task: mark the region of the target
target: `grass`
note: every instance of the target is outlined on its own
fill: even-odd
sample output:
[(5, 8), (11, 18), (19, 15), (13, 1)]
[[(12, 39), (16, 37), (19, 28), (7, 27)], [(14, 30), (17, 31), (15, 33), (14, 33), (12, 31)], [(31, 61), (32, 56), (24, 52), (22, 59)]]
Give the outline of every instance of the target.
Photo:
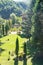
[[(27, 38), (21, 38), (20, 36), (16, 35), (11, 35), (4, 37), (0, 39), (2, 41), (3, 45), (2, 44), (1, 48), (8, 50), (6, 51), (15, 50), (15, 47), (16, 40), (17, 36), (19, 40), (20, 51), (23, 49), (21, 48), (26, 39)], [(9, 39), (9, 40), (8, 41), (8, 39)]]
[[(0, 39), (3, 44), (0, 46), (0, 48), (4, 49), (5, 51), (2, 52), (0, 58), (0, 64), (3, 65), (14, 65), (14, 61), (13, 58), (15, 57), (15, 53), (14, 56), (9, 55), (9, 50), (12, 54), (12, 51), (14, 54), (15, 50), (15, 46), (17, 36), (18, 37), (19, 41), (19, 53), (23, 51), (23, 43), (28, 40), (25, 38), (21, 38), (21, 37), (17, 35), (11, 35), (13, 34), (6, 36)], [(23, 65), (23, 61), (19, 61), (19, 64), (17, 65)], [(31, 60), (29, 59), (27, 63), (29, 62), (29, 65), (31, 65)], [(8, 59), (8, 58), (10, 58), (9, 62)]]
[[(16, 55), (15, 55), (15, 45), (16, 45), (16, 39), (18, 37), (19, 40), (19, 53), (21, 53), (23, 51), (23, 43), (28, 40), (25, 38), (20, 37), (19, 35), (13, 35), (13, 34), (4, 37), (6, 37), (0, 38), (1, 41), (2, 43), (0, 47), (1, 49), (4, 49), (4, 51), (2, 51), (2, 53), (0, 53), (0, 65), (14, 65), (14, 62), (16, 62), (13, 60)], [(32, 57), (31, 58), (28, 58), (28, 60), (27, 60), (27, 65), (40, 65), (40, 64), (43, 65), (43, 64), (40, 63), (36, 63), (39, 62), (39, 61), (36, 60), (36, 61), (33, 61), (31, 60), (32, 59)], [(18, 65), (23, 65), (23, 61), (20, 61), (18, 62)], [(9, 50), (11, 54), (9, 55)], [(12, 53), (13, 53), (13, 56), (12, 56)], [(10, 59), (9, 62), (8, 59)], [(32, 52), (31, 53), (32, 53)], [(37, 62), (36, 61), (37, 61)]]

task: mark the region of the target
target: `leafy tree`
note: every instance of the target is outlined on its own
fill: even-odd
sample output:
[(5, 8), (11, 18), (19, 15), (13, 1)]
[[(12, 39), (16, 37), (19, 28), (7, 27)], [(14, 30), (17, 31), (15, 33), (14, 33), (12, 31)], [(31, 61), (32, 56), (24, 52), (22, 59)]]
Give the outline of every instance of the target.
[(14, 25), (16, 21), (16, 16), (13, 12), (10, 16), (10, 17), (12, 20), (12, 24)]
[(23, 19), (22, 25), (22, 29), (23, 33), (26, 38), (29, 38), (30, 41), (31, 34), (31, 30), (32, 22), (31, 22), (32, 10), (31, 9), (29, 10), (28, 11), (26, 15), (27, 15), (25, 22)]
[(9, 30), (12, 26), (12, 20), (10, 19), (8, 20), (9, 28)]

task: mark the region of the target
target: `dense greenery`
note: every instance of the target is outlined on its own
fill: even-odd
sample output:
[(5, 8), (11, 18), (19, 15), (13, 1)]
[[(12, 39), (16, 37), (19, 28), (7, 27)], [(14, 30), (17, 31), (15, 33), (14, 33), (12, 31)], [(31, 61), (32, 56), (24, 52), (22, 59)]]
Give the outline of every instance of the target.
[(16, 42), (16, 46), (15, 53), (17, 56), (18, 58), (19, 46), (19, 41), (17, 37)]
[(42, 5), (43, 1), (37, 0), (36, 0), (34, 5), (32, 9), (33, 11), (33, 15), (31, 21), (32, 19), (32, 31), (31, 29), (32, 35), (30, 43), (29, 40), (27, 44), (28, 50), (30, 53), (29, 52), (30, 56), (32, 56), (34, 61), (36, 61), (33, 63), (40, 61), (40, 64), (43, 59), (43, 39), (42, 41), (43, 37), (43, 32), (42, 34), (43, 30), (42, 31), (43, 27), (43, 22), (42, 24), (43, 20), (42, 18), (43, 12), (43, 3)]
[(31, 18), (33, 14), (33, 13), (31, 9), (29, 9), (26, 14), (27, 16), (25, 21), (22, 21), (22, 31), (25, 37), (28, 38), (29, 38), (29, 41), (31, 36), (31, 31), (32, 23)]
[[(33, 11), (34, 9), (34, 15), (32, 16), (36, 17), (34, 19), (33, 25), (34, 23), (33, 27), (34, 25), (34, 30), (33, 37), (33, 41), (32, 42), (34, 46), (37, 51), (36, 50), (36, 55), (37, 53), (39, 57), (42, 56), (43, 57), (42, 53), (43, 53), (42, 49), (43, 51), (43, 39), (42, 41), (43, 36), (42, 29), (43, 27), (41, 26), (42, 20), (41, 19), (41, 15), (40, 17), (38, 16), (43, 14), (41, 14), (43, 9), (41, 5), (39, 5), (43, 3), (41, 2), (38, 0), (39, 1), (36, 0), (36, 1)], [(40, 8), (39, 9), (39, 7), (40, 7)], [(40, 12), (41, 12), (41, 13), (40, 14)]]
[(0, 15), (2, 18), (9, 19), (11, 13), (15, 13), (18, 17), (19, 16), (23, 13), (21, 12), (24, 12), (24, 9), (25, 11), (28, 7), (25, 3), (21, 2), (16, 3), (15, 1), (9, 0), (0, 0)]
[[(7, 0), (3, 1), (5, 0), (0, 0), (0, 9), (1, 7), (0, 11), (0, 15), (2, 15), (2, 17), (0, 17), (0, 50), (1, 54), (0, 55), (2, 59), (0, 61), (2, 60), (2, 62), (0, 62), (2, 65), (3, 63), (2, 63), (4, 58), (6, 57), (5, 63), (3, 64), (6, 64), (6, 61), (8, 64), (6, 65), (18, 65), (20, 62), (20, 65), (23, 65), (21, 64), (26, 65), (43, 65), (43, 1), (41, 0), (32, 0), (30, 5), (31, 5), (29, 9), (27, 10), (29, 11), (24, 10), (28, 8), (27, 5), (22, 2), (21, 4), (21, 2), (17, 2), (17, 3), (13, 1), (9, 0), (5, 1)], [(21, 36), (21, 37), (17, 35), (18, 34), (22, 35)], [(6, 17), (5, 15), (6, 13)], [(12, 33), (13, 31), (13, 35)], [(16, 35), (15, 33), (16, 31)], [(7, 62), (8, 60), (9, 62)], [(28, 62), (29, 60), (29, 64)], [(25, 11), (27, 12), (24, 12)], [(4, 19), (5, 18), (7, 19)]]
[(24, 50), (23, 61), (23, 65), (27, 65), (27, 60), (26, 56), (27, 54), (26, 43), (24, 43)]

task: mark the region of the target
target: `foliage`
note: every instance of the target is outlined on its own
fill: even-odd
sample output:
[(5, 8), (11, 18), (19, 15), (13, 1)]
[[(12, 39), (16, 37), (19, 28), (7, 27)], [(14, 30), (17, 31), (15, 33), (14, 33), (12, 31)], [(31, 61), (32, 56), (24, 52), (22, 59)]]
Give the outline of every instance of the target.
[[(43, 21), (42, 16), (39, 15), (43, 15), (42, 12), (43, 9), (41, 5), (39, 5), (43, 3), (38, 0), (36, 0), (35, 4), (33, 8), (33, 13), (34, 15), (32, 17), (32, 22), (33, 26), (32, 24), (33, 27), (31, 27), (35, 29), (32, 31), (32, 37), (31, 44), (29, 41), (30, 47), (30, 53), (32, 53), (35, 61), (35, 58), (37, 61), (37, 59), (42, 57), (43, 59), (43, 50), (42, 52), (43, 48), (43, 39), (42, 41), (43, 36), (42, 29), (43, 29), (42, 24), (43, 26), (42, 21)], [(33, 52), (32, 50), (33, 48)], [(39, 7), (40, 7), (40, 8), (39, 9)], [(41, 19), (42, 19), (42, 20), (41, 21)]]
[(15, 1), (9, 0), (0, 0), (0, 16), (5, 19), (9, 19), (10, 18), (10, 14), (13, 13), (14, 13), (18, 16), (20, 16), (24, 10), (25, 10), (29, 7), (24, 3), (23, 2), (21, 3), (22, 2), (16, 3)]
[(19, 46), (19, 41), (17, 37), (16, 42), (16, 47), (15, 52), (18, 58)]
[(10, 13), (10, 17), (12, 20), (12, 25), (14, 25), (16, 21), (16, 16), (13, 12), (11, 15)]
[(4, 25), (2, 25), (2, 35), (4, 35)]
[[(5, 44), (3, 44), (2, 43), (1, 48), (4, 49), (4, 50), (1, 55), (0, 58), (0, 64), (3, 64), (3, 61), (5, 65), (7, 61), (7, 65), (14, 65), (15, 60), (12, 60), (15, 58), (15, 54), (16, 42), (17, 37), (18, 37), (19, 43), (19, 52), (23, 51), (23, 47), (22, 47), (25, 40), (28, 40), (25, 38), (21, 38), (20, 36), (12, 34), (9, 35), (2, 38), (0, 38), (1, 42)], [(9, 55), (9, 51), (13, 53), (14, 51), (14, 56)], [(22, 65), (23, 63), (23, 61), (19, 61), (18, 65)], [(10, 57), (10, 60), (8, 62), (8, 58)], [(9, 42), (8, 40), (9, 38)], [(5, 63), (4, 61), (5, 59)]]
[(27, 54), (26, 43), (25, 41), (24, 43), (24, 54), (26, 55)]
[(27, 65), (26, 53), (27, 55), (26, 43), (24, 43), (24, 52), (23, 61), (23, 65)]
[(5, 25), (5, 30), (6, 36), (8, 34), (9, 26), (9, 24), (7, 22)]
[(27, 11), (29, 12), (26, 13), (27, 16), (25, 22), (23, 19), (22, 25), (22, 29), (23, 33), (25, 36), (25, 37), (30, 39), (31, 35), (31, 30), (32, 24), (31, 17), (33, 14), (31, 9)]

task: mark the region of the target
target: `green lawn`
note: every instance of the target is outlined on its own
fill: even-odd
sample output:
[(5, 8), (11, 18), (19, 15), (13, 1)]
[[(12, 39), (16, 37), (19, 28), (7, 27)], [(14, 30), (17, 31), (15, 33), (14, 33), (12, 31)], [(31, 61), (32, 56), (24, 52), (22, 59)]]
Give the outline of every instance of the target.
[[(14, 55), (15, 49), (16, 39), (18, 36), (19, 42), (19, 52), (20, 54), (23, 50), (23, 43), (28, 40), (25, 38), (21, 38), (20, 36), (16, 35), (9, 35), (7, 36), (6, 36), (0, 39), (3, 44), (0, 46), (0, 48), (4, 49), (5, 50), (1, 53), (0, 60), (0, 64), (3, 65), (14, 65), (14, 61), (13, 58), (15, 57), (15, 53)], [(27, 61), (28, 65), (32, 65), (31, 60), (32, 59), (28, 59), (28, 63)], [(23, 65), (23, 61), (21, 62), (20, 60), (18, 65)], [(9, 55), (9, 51), (10, 51), (12, 55), (13, 52), (14, 56)], [(8, 58), (10, 58), (9, 62), (8, 59)]]

